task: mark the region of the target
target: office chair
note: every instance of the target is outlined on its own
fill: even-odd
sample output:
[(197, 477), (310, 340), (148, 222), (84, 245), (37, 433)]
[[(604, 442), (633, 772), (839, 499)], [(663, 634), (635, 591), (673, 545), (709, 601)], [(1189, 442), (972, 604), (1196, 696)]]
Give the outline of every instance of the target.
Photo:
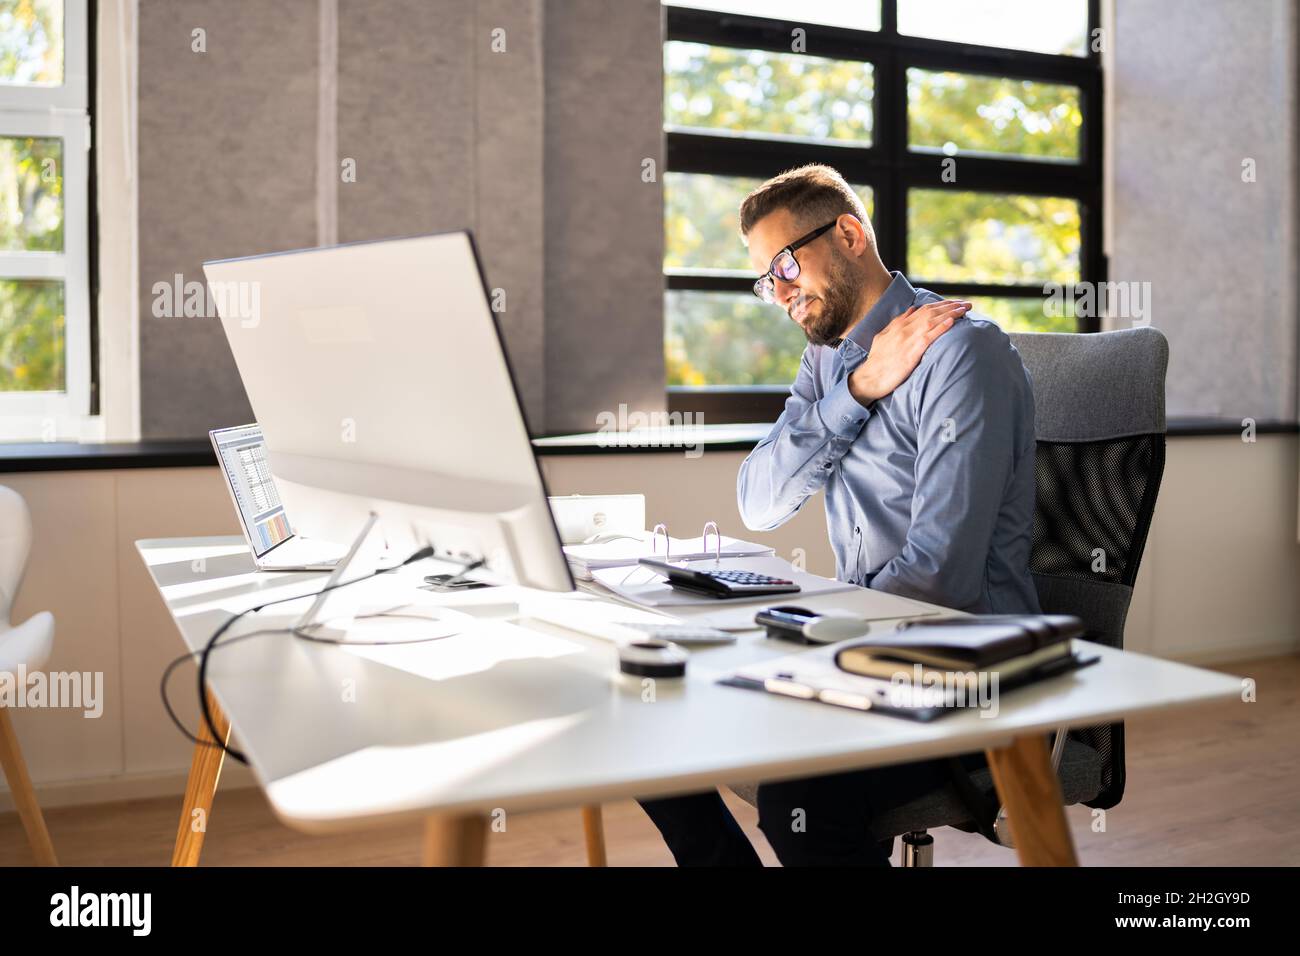
[[(1154, 509), (1165, 460), (1165, 376), (1169, 351), (1165, 336), (1151, 327), (1094, 334), (1024, 333), (1010, 336), (1031, 376), (1036, 408), (1036, 499), (1031, 568), (1043, 613), (1078, 615), (1087, 629), (1085, 639), (1122, 649), (1124, 625)], [(883, 814), (873, 824), (874, 835), (891, 849), (894, 837), (902, 836), (902, 866), (933, 866), (933, 840), (926, 831), (943, 825), (980, 833), (1003, 846), (1012, 846), (1010, 830), (986, 768)], [(1093, 809), (1109, 809), (1120, 802), (1125, 784), (1123, 723), (1057, 731), (1051, 753), (1066, 805), (1081, 803)], [(731, 787), (747, 802), (755, 803), (757, 785)]]
[[(21, 670), (40, 668), (49, 658), (53, 646), (54, 618), (49, 612), (39, 612), (20, 625), (11, 625), (10, 618), (12, 603), (25, 572), (32, 534), (30, 514), (22, 497), (10, 488), (0, 485), (0, 673), (11, 674), (16, 682)], [(54, 866), (58, 863), (15, 733), (4, 706), (0, 704), (0, 769), (11, 790), (17, 811), (39, 865)]]
[[(1165, 461), (1165, 379), (1169, 347), (1163, 334), (1149, 326), (1104, 333), (1019, 333), (1010, 336), (1030, 374), (1036, 403), (1036, 499), (1031, 568), (1043, 613), (1076, 615), (1085, 623), (1087, 640), (1122, 649), (1124, 625), (1155, 505)], [(933, 839), (926, 831), (943, 825), (980, 833), (1003, 846), (1012, 847), (1009, 825), (997, 801), (990, 771), (985, 768), (963, 777), (955, 769), (953, 783), (881, 815), (872, 825), (876, 838), (891, 851), (894, 837), (901, 836), (903, 866), (933, 866)], [(1059, 731), (1053, 736), (1052, 757), (1066, 805), (1081, 803), (1093, 809), (1108, 809), (1120, 803), (1125, 783), (1123, 723)], [(729, 787), (750, 805), (756, 804), (756, 783)], [(591, 857), (591, 825), (587, 830)]]

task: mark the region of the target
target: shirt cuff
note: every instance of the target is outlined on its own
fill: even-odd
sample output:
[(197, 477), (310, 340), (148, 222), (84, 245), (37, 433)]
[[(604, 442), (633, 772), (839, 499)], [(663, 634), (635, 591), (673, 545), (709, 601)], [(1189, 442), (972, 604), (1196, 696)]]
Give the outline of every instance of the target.
[(817, 404), (818, 410), (824, 427), (838, 436), (845, 438), (854, 438), (870, 416), (871, 412), (857, 401), (850, 392), (847, 378), (831, 389)]

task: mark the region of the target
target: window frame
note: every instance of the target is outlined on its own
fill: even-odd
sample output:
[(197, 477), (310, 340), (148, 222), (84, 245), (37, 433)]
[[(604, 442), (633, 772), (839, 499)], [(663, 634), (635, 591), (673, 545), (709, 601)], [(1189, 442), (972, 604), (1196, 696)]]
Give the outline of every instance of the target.
[[(1100, 0), (1087, 0), (1088, 25), (1086, 55), (1047, 54), (909, 36), (897, 31), (897, 0), (881, 0), (881, 29), (871, 32), (793, 20), (781, 21), (666, 4), (664, 40), (790, 53), (792, 29), (804, 29), (808, 55), (872, 63), (874, 88), (872, 144), (864, 147), (829, 141), (811, 143), (746, 137), (665, 129), (665, 171), (768, 178), (795, 165), (818, 161), (836, 167), (849, 182), (872, 187), (875, 199), (873, 221), (880, 253), (886, 266), (910, 276), (907, 260), (907, 202), (911, 187), (1052, 196), (1076, 200), (1080, 214), (1079, 282), (1105, 282), (1108, 271), (1103, 245), (1103, 59), (1091, 41), (1100, 27)], [(909, 149), (907, 70), (911, 68), (1067, 84), (1079, 88), (1082, 118), (1078, 161), (959, 154), (959, 181), (945, 184), (941, 176), (943, 154)], [(713, 422), (772, 421), (779, 415), (789, 386), (666, 386), (669, 411), (697, 411)], [(754, 277), (697, 270), (665, 270), (666, 290), (749, 292)], [(1001, 284), (923, 280), (925, 287), (948, 297), (1042, 298), (1042, 284)], [(1077, 332), (1100, 331), (1099, 317), (1078, 318)]]
[(64, 83), (57, 87), (0, 85), (0, 136), (25, 136), (62, 139), (63, 220), (64, 244), (63, 252), (0, 252), (0, 279), (53, 278), (64, 282), (64, 391), (0, 391), (0, 440), (38, 439), (47, 441), (66, 436), (83, 437), (84, 425), (93, 412), (92, 283), (91, 246), (92, 242), (91, 85), (89, 74), (92, 12), (91, 0), (64, 0)]

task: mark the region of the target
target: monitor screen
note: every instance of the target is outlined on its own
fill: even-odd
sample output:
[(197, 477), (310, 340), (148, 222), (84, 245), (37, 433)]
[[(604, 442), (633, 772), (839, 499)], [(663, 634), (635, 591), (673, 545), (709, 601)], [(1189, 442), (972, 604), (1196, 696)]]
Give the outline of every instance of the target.
[(254, 424), (212, 431), (211, 435), (220, 465), (226, 478), (252, 550), (259, 557), (291, 537), (293, 533), (276, 489), (261, 428)]

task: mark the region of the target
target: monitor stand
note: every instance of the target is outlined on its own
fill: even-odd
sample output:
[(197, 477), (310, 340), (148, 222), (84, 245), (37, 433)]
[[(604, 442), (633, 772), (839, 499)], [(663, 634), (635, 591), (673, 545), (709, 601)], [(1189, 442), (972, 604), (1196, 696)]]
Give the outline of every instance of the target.
[(354, 580), (365, 575), (365, 569), (376, 567), (380, 551), (371, 535), (379, 516), (372, 511), (345, 556), (332, 571), (323, 590), (293, 628), (295, 636), (312, 641), (340, 645), (391, 645), (433, 641), (461, 633), (468, 618), (451, 610), (411, 604), (389, 605), (364, 604), (349, 599), (348, 589), (338, 587), (351, 567), (356, 569)]

